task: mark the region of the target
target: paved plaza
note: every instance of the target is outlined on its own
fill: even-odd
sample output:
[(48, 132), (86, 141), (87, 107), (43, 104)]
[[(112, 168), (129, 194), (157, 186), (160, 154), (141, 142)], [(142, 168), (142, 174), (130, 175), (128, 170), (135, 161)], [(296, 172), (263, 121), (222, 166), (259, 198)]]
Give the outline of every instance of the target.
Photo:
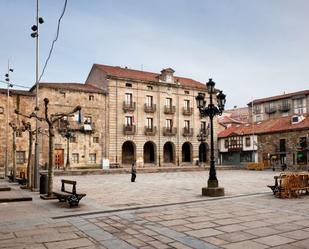
[(10, 184), (13, 190), (32, 197), (34, 201), (5, 203), (0, 203), (0, 248), (121, 248), (264, 248), (309, 248), (309, 196), (305, 196), (295, 199), (276, 199), (265, 185), (273, 183), (273, 178), (278, 172), (266, 171), (220, 170), (217, 174), (220, 185), (224, 187), (226, 194), (224, 198), (201, 197), (201, 188), (206, 186), (208, 171), (192, 172), (158, 173), (138, 173), (136, 183), (131, 183), (129, 174), (93, 175), (55, 177), (55, 189), (59, 188), (61, 178), (77, 180), (77, 192), (84, 192), (88, 195), (82, 200), (78, 208), (69, 208), (67, 204), (52, 200), (47, 201), (40, 199), (38, 194), (24, 190), (20, 190), (17, 185)]

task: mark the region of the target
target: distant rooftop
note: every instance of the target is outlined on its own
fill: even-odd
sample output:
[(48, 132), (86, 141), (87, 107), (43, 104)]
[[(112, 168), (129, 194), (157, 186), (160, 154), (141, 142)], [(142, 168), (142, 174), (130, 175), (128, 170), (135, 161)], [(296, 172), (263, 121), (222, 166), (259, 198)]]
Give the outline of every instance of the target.
[(247, 104), (249, 106), (253, 104), (260, 104), (266, 102), (278, 100), (283, 99), (299, 96), (304, 95), (309, 95), (309, 90), (305, 90), (301, 91), (290, 93), (278, 95), (270, 97), (263, 98), (257, 99), (256, 99), (252, 101)]

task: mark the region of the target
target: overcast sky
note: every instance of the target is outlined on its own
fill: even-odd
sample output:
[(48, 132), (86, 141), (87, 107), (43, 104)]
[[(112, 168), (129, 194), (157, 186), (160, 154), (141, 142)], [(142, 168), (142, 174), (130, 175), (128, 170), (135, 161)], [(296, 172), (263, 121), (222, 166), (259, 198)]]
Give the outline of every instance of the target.
[[(301, 90), (309, 89), (309, 0), (168, 0), (68, 0), (66, 12), (61, 24), (60, 34), (42, 82), (84, 82), (93, 63), (121, 66), (159, 73), (164, 68), (169, 67), (173, 68), (177, 76), (188, 77), (205, 83), (212, 77), (217, 86), (227, 94), (227, 108), (244, 106), (253, 99)], [(35, 40), (30, 37), (31, 27), (35, 22), (35, 13), (36, 0), (0, 0), (1, 15), (0, 28), (1, 32), (0, 45), (0, 80), (4, 80), (8, 58), (14, 70), (10, 77), (13, 83), (31, 86), (35, 83)], [(40, 14), (46, 21), (40, 28), (40, 60), (41, 68), (45, 61), (52, 41), (56, 34), (57, 22), (63, 8), (64, 0), (40, 0)], [(6, 87), (1, 83), (1, 88)]]

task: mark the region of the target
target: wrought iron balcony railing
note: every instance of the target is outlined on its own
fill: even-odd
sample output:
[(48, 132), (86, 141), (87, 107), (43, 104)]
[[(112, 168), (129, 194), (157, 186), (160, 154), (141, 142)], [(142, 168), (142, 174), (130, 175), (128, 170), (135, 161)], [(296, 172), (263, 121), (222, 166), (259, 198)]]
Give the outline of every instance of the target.
[(150, 105), (145, 103), (144, 106), (144, 111), (147, 113), (154, 113), (156, 110), (156, 104), (154, 104)]
[(163, 127), (163, 135), (166, 136), (175, 136), (177, 132), (177, 128), (175, 127), (170, 127), (172, 128), (168, 127)]

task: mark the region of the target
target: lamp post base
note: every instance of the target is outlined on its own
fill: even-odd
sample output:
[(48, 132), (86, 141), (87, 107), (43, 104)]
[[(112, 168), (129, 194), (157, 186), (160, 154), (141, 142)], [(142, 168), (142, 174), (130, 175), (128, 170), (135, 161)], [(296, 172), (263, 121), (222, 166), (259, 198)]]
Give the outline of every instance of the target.
[(202, 188), (202, 196), (216, 197), (223, 196), (224, 196), (224, 188), (222, 187), (206, 187)]

